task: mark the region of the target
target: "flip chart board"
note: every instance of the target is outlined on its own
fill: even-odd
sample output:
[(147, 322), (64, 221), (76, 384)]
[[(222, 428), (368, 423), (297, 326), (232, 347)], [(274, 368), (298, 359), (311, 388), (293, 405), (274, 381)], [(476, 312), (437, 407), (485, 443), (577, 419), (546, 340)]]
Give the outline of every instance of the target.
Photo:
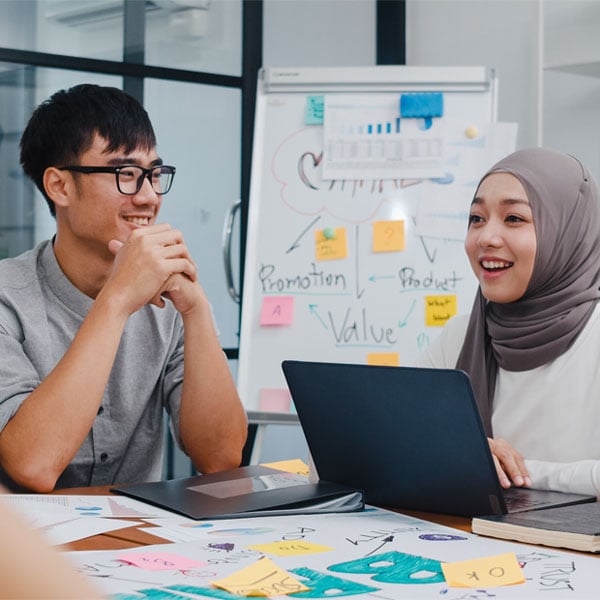
[(265, 68), (259, 73), (241, 326), (238, 390), (248, 410), (290, 411), (290, 400), (280, 368), (282, 359), (310, 360), (395, 365), (412, 363), (453, 314), (469, 312), (477, 285), (463, 250), (470, 201), (480, 176), (497, 160), (515, 149), (516, 125), (496, 122), (497, 82), (493, 71), (484, 67), (378, 67), (347, 68)]

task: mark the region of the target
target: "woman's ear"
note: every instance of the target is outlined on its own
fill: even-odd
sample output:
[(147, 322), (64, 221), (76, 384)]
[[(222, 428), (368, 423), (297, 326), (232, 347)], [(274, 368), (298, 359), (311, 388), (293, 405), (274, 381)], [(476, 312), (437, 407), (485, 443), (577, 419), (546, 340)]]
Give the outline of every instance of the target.
[(62, 171), (54, 167), (49, 167), (44, 171), (43, 180), (44, 188), (47, 194), (56, 205), (61, 207), (68, 206), (73, 183), (72, 179), (67, 171)]

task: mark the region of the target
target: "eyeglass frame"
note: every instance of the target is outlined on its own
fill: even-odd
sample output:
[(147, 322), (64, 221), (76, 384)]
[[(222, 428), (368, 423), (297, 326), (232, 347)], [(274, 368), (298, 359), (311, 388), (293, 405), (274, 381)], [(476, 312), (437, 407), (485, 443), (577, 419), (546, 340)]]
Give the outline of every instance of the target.
[[(117, 166), (93, 166), (71, 165), (66, 165), (62, 167), (58, 167), (59, 170), (65, 170), (87, 174), (100, 173), (114, 173), (117, 189), (121, 194), (128, 195), (136, 195), (141, 189), (145, 178), (148, 179), (154, 192), (161, 195), (165, 195), (170, 191), (176, 171), (176, 166), (159, 164), (153, 167), (147, 168), (133, 164), (125, 164)], [(142, 174), (138, 179), (136, 183), (136, 190), (133, 192), (126, 192), (122, 191), (119, 181), (119, 174), (121, 170), (132, 167), (141, 170)], [(151, 175), (154, 170), (163, 168), (172, 169), (168, 190), (160, 192), (155, 189), (152, 182)]]

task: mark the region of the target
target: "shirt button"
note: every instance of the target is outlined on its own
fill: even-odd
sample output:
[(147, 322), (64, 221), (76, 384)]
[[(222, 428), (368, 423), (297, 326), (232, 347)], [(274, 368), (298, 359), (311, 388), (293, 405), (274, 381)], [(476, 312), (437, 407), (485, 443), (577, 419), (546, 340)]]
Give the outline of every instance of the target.
[(103, 463), (107, 461), (109, 457), (107, 453), (105, 452), (104, 452), (100, 455), (100, 459)]

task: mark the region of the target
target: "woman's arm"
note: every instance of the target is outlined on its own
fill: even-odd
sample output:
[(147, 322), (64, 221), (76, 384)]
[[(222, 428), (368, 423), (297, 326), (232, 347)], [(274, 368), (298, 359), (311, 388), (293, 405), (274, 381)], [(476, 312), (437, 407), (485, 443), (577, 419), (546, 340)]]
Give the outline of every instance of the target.
[(514, 485), (519, 487), (524, 486), (539, 489), (593, 495), (600, 497), (600, 461), (592, 459), (575, 461), (566, 463), (526, 459), (503, 439), (488, 439), (501, 484), (505, 489)]
[(600, 498), (600, 461), (591, 459), (565, 463), (544, 461), (528, 459), (525, 463), (530, 474), (533, 488), (555, 490), (564, 492), (595, 495)]

